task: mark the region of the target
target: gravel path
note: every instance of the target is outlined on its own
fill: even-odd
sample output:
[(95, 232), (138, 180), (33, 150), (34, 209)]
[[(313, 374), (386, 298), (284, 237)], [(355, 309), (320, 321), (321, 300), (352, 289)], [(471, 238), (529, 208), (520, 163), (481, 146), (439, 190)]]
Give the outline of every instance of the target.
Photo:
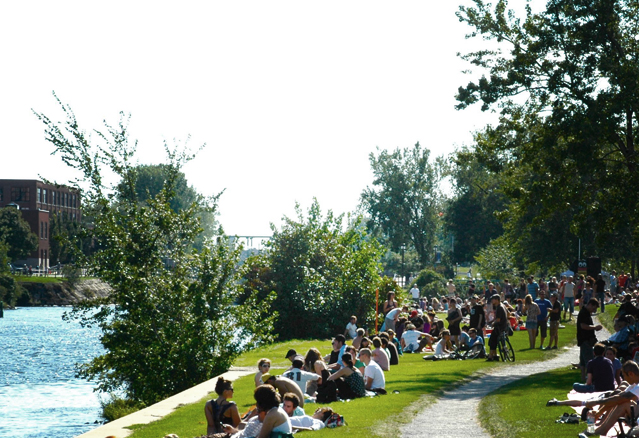
[[(478, 419), (478, 407), (481, 399), (499, 387), (528, 376), (544, 371), (568, 366), (573, 362), (579, 362), (579, 348), (575, 346), (567, 349), (554, 358), (543, 362), (543, 371), (539, 362), (520, 365), (502, 366), (489, 371), (482, 377), (445, 393), (438, 401), (419, 413), (412, 422), (402, 428), (402, 438), (409, 438), (425, 436), (443, 438), (449, 437), (480, 438), (490, 438), (489, 434), (480, 426)], [(597, 333), (598, 340), (607, 339), (610, 335), (605, 328)], [(596, 325), (598, 320), (593, 315)]]

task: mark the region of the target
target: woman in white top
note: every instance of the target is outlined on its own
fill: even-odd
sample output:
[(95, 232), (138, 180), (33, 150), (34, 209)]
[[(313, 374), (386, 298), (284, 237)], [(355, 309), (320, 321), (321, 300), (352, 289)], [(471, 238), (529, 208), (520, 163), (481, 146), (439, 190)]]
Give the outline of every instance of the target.
[(287, 414), (280, 406), (280, 398), (273, 386), (269, 385), (263, 385), (255, 389), (254, 396), (256, 402), (256, 406), (259, 412), (266, 412), (261, 430), (257, 438), (266, 438), (270, 436), (271, 432), (292, 433), (292, 426), (289, 418)]

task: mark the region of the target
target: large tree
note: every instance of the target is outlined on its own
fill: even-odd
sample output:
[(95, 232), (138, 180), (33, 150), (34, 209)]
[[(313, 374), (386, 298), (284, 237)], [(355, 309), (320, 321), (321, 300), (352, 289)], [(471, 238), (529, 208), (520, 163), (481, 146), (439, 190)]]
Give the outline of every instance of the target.
[(19, 210), (11, 207), (0, 208), (0, 241), (6, 244), (6, 254), (11, 262), (26, 257), (38, 248), (38, 236), (31, 231), (28, 223), (23, 219)]
[[(68, 119), (62, 123), (53, 122), (43, 114), (36, 114), (45, 125), (47, 138), (63, 161), (82, 172), (84, 211), (92, 220), (91, 235), (96, 243), (96, 253), (77, 262), (92, 275), (108, 283), (114, 291), (108, 298), (86, 301), (76, 306), (68, 317), (78, 318), (85, 324), (97, 324), (102, 330), (101, 340), (106, 352), (78, 368), (80, 375), (97, 382), (101, 391), (123, 390), (130, 398), (149, 404), (184, 390), (226, 370), (241, 352), (270, 337), (272, 326), (268, 300), (258, 303), (250, 296), (241, 306), (234, 303), (242, 291), (240, 285), (239, 251), (222, 235), (206, 242), (202, 250), (192, 250), (194, 240), (202, 232), (197, 213), (215, 210), (215, 199), (194, 202), (177, 211), (171, 208), (181, 167), (191, 157), (185, 151), (167, 149), (169, 163), (166, 181), (159, 193), (140, 204), (135, 196), (136, 178), (131, 162), (136, 149), (128, 140), (127, 119), (123, 116), (117, 126), (106, 126), (106, 131), (98, 134), (103, 143), (94, 144), (79, 126), (70, 107), (61, 105)], [(122, 184), (109, 186), (103, 178), (106, 169), (122, 178)]]
[[(500, 166), (508, 178), (511, 209), (520, 218), (530, 216), (530, 223), (544, 230), (560, 226), (549, 237), (560, 234), (572, 242), (581, 237), (591, 254), (614, 256), (637, 255), (639, 248), (639, 217), (634, 213), (639, 202), (639, 193), (626, 189), (639, 184), (638, 159), (635, 142), (639, 104), (639, 44), (636, 37), (639, 31), (639, 2), (633, 0), (552, 0), (539, 14), (527, 9), (525, 17), (519, 18), (509, 9), (506, 1), (500, 0), (494, 6), (475, 0), (473, 7), (460, 7), (459, 18), (473, 28), (472, 37), (480, 35), (489, 42), (485, 49), (462, 56), (485, 72), (480, 80), (459, 88), (459, 109), (481, 102), (483, 110), (498, 109), (502, 115), (498, 126), (487, 129), (484, 136), (490, 141), (478, 141), (477, 150), (485, 161)], [(622, 232), (626, 245), (621, 249), (611, 244)]]
[(403, 245), (412, 245), (417, 253), (422, 267), (431, 260), (437, 225), (437, 215), (441, 206), (441, 197), (439, 193), (439, 184), (442, 174), (440, 166), (429, 161), (430, 151), (426, 148), (422, 148), (418, 142), (413, 148), (397, 149), (392, 152), (378, 149), (378, 154), (371, 153), (369, 157), (374, 176), (373, 186), (365, 189), (361, 195), (363, 207), (371, 217), (369, 226), (374, 229), (379, 229), (388, 240), (393, 251), (399, 252)]

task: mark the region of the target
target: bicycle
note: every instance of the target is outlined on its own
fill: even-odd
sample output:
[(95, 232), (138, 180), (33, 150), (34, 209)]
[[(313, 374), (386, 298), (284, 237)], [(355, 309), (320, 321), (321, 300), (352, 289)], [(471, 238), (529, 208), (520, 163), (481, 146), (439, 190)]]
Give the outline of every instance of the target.
[(507, 332), (502, 332), (499, 336), (499, 340), (497, 345), (500, 358), (504, 362), (508, 361), (513, 363), (515, 360), (515, 353), (510, 342)]
[(467, 350), (462, 350), (457, 348), (450, 354), (449, 359), (456, 360), (465, 360), (476, 359), (481, 357), (485, 357), (485, 353), (484, 346), (477, 342), (474, 346)]

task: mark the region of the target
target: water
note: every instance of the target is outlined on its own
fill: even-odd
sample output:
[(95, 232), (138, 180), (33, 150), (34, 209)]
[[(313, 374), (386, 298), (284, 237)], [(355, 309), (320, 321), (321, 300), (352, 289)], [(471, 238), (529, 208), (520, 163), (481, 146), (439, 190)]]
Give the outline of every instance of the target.
[(23, 308), (15, 310), (5, 310), (4, 317), (0, 319), (0, 438), (71, 438), (97, 427), (96, 421), (101, 421), (99, 400), (91, 383), (75, 378), (74, 363), (86, 362), (103, 351), (99, 340), (99, 330), (83, 328), (76, 323), (62, 321), (62, 314), (69, 308), (46, 307), (42, 308)]

